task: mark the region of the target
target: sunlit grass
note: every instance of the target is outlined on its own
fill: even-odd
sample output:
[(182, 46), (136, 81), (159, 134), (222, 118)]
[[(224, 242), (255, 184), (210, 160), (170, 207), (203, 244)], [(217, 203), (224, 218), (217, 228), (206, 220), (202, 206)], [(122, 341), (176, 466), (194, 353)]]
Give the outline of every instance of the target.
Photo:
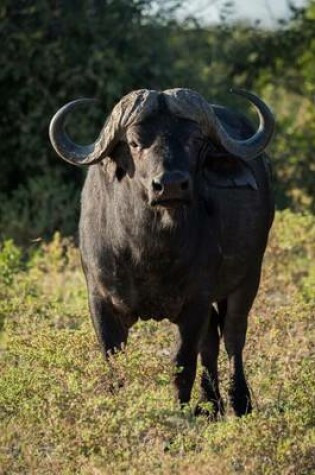
[[(260, 293), (252, 311), (245, 355), (247, 372), (253, 394), (254, 413), (246, 418), (236, 419), (229, 408), (224, 419), (214, 423), (194, 417), (191, 410), (198, 396), (198, 382), (195, 389), (191, 408), (181, 412), (173, 398), (171, 358), (175, 342), (174, 328), (167, 321), (138, 323), (132, 330), (126, 351), (112, 358), (108, 364), (103, 361), (89, 320), (85, 288), (77, 251), (72, 244), (56, 235), (52, 243), (40, 246), (24, 260), (12, 243), (2, 247), (0, 255), (0, 274), (3, 278), (0, 285), (0, 316), (6, 317), (5, 350), (1, 350), (0, 383), (0, 474), (7, 474), (151, 474), (228, 474), (239, 473), (262, 474), (311, 474), (315, 471), (314, 400), (314, 387), (312, 343), (314, 339), (314, 288), (311, 284), (313, 277), (315, 218), (285, 213), (278, 214), (265, 263)], [(222, 351), (220, 366), (224, 399), (227, 395), (227, 359)]]

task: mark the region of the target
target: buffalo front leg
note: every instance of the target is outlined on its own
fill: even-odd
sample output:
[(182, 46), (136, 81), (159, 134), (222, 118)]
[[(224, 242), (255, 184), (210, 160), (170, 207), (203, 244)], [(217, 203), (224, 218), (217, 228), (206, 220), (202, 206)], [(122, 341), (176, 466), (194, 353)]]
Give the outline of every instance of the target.
[(187, 404), (190, 400), (192, 388), (195, 380), (196, 374), (197, 359), (200, 339), (208, 317), (208, 311), (207, 304), (193, 301), (184, 306), (177, 322), (179, 334), (179, 342), (177, 352), (175, 358), (175, 375), (174, 382), (178, 399), (181, 405)]
[(242, 416), (251, 412), (252, 408), (251, 396), (245, 376), (243, 364), (243, 349), (245, 344), (247, 328), (248, 315), (257, 292), (259, 280), (259, 276), (256, 275), (250, 280), (228, 297), (227, 302), (227, 310), (224, 325), (223, 336), (226, 349), (228, 354), (230, 367), (230, 379), (229, 394), (231, 403), (235, 413), (238, 416)]
[[(220, 343), (220, 318), (223, 322), (224, 315), (220, 316), (220, 307), (218, 313), (212, 306), (210, 309), (210, 315), (206, 331), (204, 333), (201, 340), (200, 353), (202, 366), (201, 385), (201, 397), (195, 411), (195, 415), (204, 415), (214, 420), (217, 418), (218, 414), (224, 414), (224, 407), (219, 388), (218, 365), (218, 359)], [(201, 404), (205, 402), (209, 402), (213, 405), (211, 410), (206, 409)]]
[(128, 328), (124, 323), (123, 319), (110, 302), (106, 301), (102, 296), (94, 292), (89, 292), (89, 305), (91, 317), (98, 340), (100, 344), (103, 355), (107, 358), (109, 355), (114, 353), (122, 348), (126, 344), (128, 335)]

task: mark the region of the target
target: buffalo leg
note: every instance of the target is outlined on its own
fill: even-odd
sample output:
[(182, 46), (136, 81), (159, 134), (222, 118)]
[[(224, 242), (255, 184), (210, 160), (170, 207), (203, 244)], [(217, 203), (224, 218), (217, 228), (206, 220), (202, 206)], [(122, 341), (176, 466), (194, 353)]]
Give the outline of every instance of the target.
[(181, 313), (178, 321), (179, 339), (178, 349), (175, 358), (175, 364), (176, 368), (174, 381), (178, 399), (181, 405), (187, 404), (190, 400), (192, 388), (196, 377), (197, 356), (198, 356), (200, 338), (208, 317), (208, 310), (207, 305), (199, 302), (191, 302), (185, 306)]
[[(218, 414), (224, 414), (224, 406), (219, 389), (218, 366), (218, 360), (220, 341), (219, 318), (224, 318), (219, 315), (214, 308), (211, 308), (207, 329), (201, 341), (200, 351), (201, 361), (203, 367), (201, 379), (201, 395), (200, 402), (197, 406), (195, 412), (196, 415), (202, 414), (207, 416), (212, 419), (216, 419)], [(199, 404), (203, 402), (211, 402), (213, 407), (212, 411), (208, 411)]]
[(97, 337), (101, 346), (102, 352), (106, 358), (111, 354), (121, 349), (127, 341), (128, 333), (128, 328), (123, 323), (120, 317), (111, 304), (107, 302), (104, 298), (94, 293), (90, 293), (89, 298), (89, 303), (90, 313)]
[(252, 276), (251, 281), (244, 283), (242, 287), (229, 296), (227, 300), (227, 310), (224, 325), (223, 333), (225, 346), (228, 354), (230, 366), (230, 381), (229, 394), (231, 403), (236, 415), (241, 416), (250, 413), (252, 410), (251, 395), (246, 380), (244, 372), (242, 355), (246, 337), (248, 315), (257, 292), (259, 280), (259, 276)]

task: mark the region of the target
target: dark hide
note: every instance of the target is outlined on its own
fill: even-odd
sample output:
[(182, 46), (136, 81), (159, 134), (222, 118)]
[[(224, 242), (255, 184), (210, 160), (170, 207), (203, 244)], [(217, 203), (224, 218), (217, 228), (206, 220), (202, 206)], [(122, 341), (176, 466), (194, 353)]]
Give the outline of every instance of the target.
[[(213, 402), (214, 415), (224, 410), (219, 390), (217, 363), (220, 337), (223, 337), (231, 368), (230, 396), (236, 415), (242, 415), (251, 411), (251, 400), (243, 369), (242, 353), (245, 342), (248, 315), (258, 289), (262, 260), (273, 215), (273, 205), (268, 160), (265, 154), (247, 163), (229, 155), (203, 136), (197, 124), (191, 121), (174, 117), (162, 107), (161, 112), (130, 128), (109, 157), (105, 157), (101, 163), (90, 167), (83, 191), (80, 227), (80, 242), (83, 266), (88, 286), (90, 311), (98, 338), (105, 356), (126, 344), (129, 328), (139, 319), (168, 319), (179, 327), (179, 344), (175, 360), (176, 367), (175, 384), (179, 400), (183, 404), (188, 403), (195, 378), (197, 357), (200, 353), (203, 367), (201, 400)], [(253, 129), (243, 117), (224, 108), (214, 106), (214, 110), (227, 130), (236, 138), (246, 138), (253, 134)], [(203, 412), (199, 405), (196, 412)]]

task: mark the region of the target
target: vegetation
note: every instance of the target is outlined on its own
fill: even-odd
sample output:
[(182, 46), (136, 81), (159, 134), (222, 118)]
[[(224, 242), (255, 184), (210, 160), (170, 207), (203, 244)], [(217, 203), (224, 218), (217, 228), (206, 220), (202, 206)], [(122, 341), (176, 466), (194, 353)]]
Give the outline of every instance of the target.
[[(125, 353), (114, 356), (109, 365), (103, 362), (88, 315), (86, 292), (77, 251), (72, 242), (56, 234), (50, 244), (33, 244), (27, 261), (23, 260), (21, 251), (9, 241), (4, 243), (0, 255), (0, 273), (2, 277), (0, 291), (0, 315), (7, 317), (6, 330), (0, 375), (0, 473), (5, 474), (122, 474), (231, 474), (236, 473), (281, 475), (286, 474), (309, 475), (314, 472), (314, 380), (312, 373), (314, 362), (311, 345), (314, 328), (315, 294), (314, 290), (315, 220), (311, 215), (296, 215), (286, 211), (278, 212), (265, 264), (260, 294), (251, 315), (246, 355), (248, 376), (252, 387), (255, 408), (253, 415), (237, 420), (228, 408), (227, 416), (216, 423), (192, 416), (192, 407), (182, 413), (174, 401), (172, 384), (171, 348), (174, 343), (174, 328), (167, 322), (158, 323), (150, 322), (138, 323), (133, 330)], [(227, 390), (227, 359), (223, 350), (220, 365), (225, 399)], [(198, 396), (196, 387), (194, 404)]]
[(47, 133), (50, 118), (59, 107), (69, 100), (84, 96), (100, 98), (99, 106), (79, 113), (69, 125), (72, 136), (81, 143), (94, 140), (107, 114), (115, 102), (124, 94), (133, 89), (145, 87), (149, 88), (190, 87), (200, 91), (209, 100), (244, 108), (244, 102), (226, 94), (232, 85), (254, 90), (271, 105), (277, 116), (277, 131), (271, 150), (275, 173), (277, 202), (280, 209), (288, 207), (298, 211), (306, 209), (315, 210), (314, 160), (315, 138), (315, 111), (313, 102), (315, 78), (315, 42), (314, 38), (315, 2), (310, 0), (305, 8), (292, 9), (292, 19), (287, 23), (280, 24), (278, 29), (270, 31), (244, 24), (231, 24), (228, 7), (224, 10), (220, 26), (202, 27), (192, 19), (180, 23), (175, 16), (177, 1), (129, 0), (102, 1), (72, 0), (48, 1), (2, 0), (0, 8), (0, 37), (2, 46), (0, 56), (0, 101), (2, 113), (0, 119), (0, 191), (0, 238), (12, 237), (22, 245), (37, 237), (51, 238), (55, 230), (60, 230), (64, 236), (75, 232), (78, 213), (78, 193), (85, 173), (58, 160), (49, 143)]

